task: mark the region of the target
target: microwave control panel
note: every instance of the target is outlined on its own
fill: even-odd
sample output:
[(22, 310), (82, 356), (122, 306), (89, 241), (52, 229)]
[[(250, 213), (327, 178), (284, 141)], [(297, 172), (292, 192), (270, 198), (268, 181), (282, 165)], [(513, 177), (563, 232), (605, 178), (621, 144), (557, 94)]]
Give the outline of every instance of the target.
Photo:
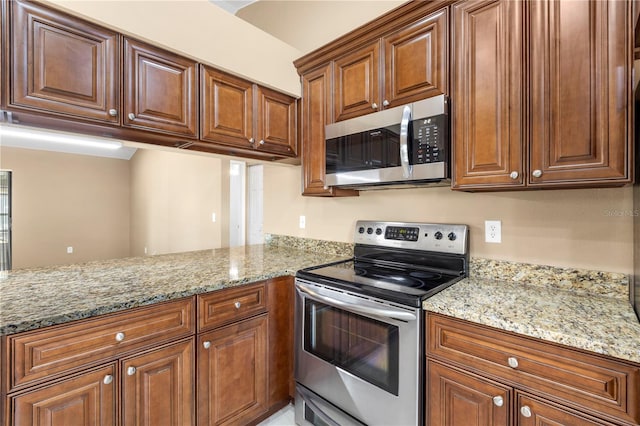
[(413, 119), (412, 124), (413, 144), (411, 164), (420, 164), (442, 162), (449, 163), (448, 134), (448, 117), (445, 113), (440, 115), (418, 119)]

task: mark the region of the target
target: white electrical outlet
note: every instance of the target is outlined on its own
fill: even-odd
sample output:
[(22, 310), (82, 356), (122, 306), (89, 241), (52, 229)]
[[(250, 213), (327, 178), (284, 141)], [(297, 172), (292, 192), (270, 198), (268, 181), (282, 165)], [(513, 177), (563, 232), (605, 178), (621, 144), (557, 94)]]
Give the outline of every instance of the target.
[(212, 218), (212, 222), (216, 222), (216, 213), (212, 213), (211, 218)]
[(306, 225), (306, 220), (305, 216), (301, 215), (300, 217), (299, 215), (299, 227), (300, 229), (304, 229)]
[(73, 248), (72, 246), (68, 246), (66, 250), (67, 254), (72, 254), (73, 252)]
[(490, 243), (501, 243), (501, 221), (497, 220), (486, 220), (485, 223), (485, 242)]

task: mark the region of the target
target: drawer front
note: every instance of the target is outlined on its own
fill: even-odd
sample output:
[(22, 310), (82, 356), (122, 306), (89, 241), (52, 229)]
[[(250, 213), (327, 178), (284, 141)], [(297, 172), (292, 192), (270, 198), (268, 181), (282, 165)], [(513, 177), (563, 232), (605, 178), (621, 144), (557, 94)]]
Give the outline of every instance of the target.
[(126, 312), (78, 321), (71, 324), (51, 327), (46, 329), (22, 333), (9, 337), (8, 341), (10, 353), (10, 391), (29, 383), (52, 378), (59, 374), (115, 357), (127, 352), (166, 342), (179, 337), (195, 333), (193, 299), (189, 298), (142, 308), (137, 308)]
[(640, 368), (620, 362), (520, 336), (459, 320), (429, 313), (427, 317), (428, 336), (427, 355), (448, 361), (484, 375), (489, 375), (522, 389), (544, 395), (552, 400), (576, 407), (581, 410), (636, 423), (640, 420), (640, 407), (638, 401), (640, 389)]
[(266, 282), (261, 282), (257, 284), (222, 290), (198, 296), (198, 321), (199, 331), (211, 329), (226, 324), (264, 312), (266, 312)]

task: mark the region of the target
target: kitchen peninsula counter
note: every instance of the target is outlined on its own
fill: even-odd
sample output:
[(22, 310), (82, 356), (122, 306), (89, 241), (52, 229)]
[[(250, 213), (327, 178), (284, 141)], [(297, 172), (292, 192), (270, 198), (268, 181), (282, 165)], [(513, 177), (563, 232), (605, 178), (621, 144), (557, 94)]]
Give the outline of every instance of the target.
[(425, 310), (512, 332), (546, 341), (601, 354), (624, 360), (640, 363), (640, 324), (628, 299), (628, 279), (625, 275), (556, 268), (473, 259), (469, 278), (462, 280), (425, 301), (422, 306)]
[(293, 275), (298, 269), (343, 259), (349, 256), (329, 252), (309, 251), (284, 246), (268, 244), (180, 253), (89, 262), (80, 264), (11, 271), (8, 276), (0, 279), (0, 335), (6, 335), (142, 306), (286, 275)]

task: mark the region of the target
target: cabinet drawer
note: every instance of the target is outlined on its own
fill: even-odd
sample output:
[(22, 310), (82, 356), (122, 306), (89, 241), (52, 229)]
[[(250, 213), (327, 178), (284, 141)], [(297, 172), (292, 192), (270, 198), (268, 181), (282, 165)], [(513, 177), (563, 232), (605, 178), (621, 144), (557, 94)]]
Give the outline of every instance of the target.
[(261, 282), (257, 284), (222, 290), (198, 296), (198, 325), (199, 331), (210, 329), (261, 313), (266, 311), (266, 291), (265, 282)]
[(157, 344), (195, 333), (193, 299), (189, 298), (152, 306), (75, 322), (67, 325), (56, 326), (8, 337), (8, 342), (10, 369), (9, 391), (29, 383), (52, 378), (63, 372), (97, 363), (130, 351)]
[(526, 391), (531, 391), (555, 401), (589, 412), (637, 423), (640, 419), (640, 408), (638, 401), (640, 386), (640, 367), (529, 338), (451, 318), (430, 313), (427, 317), (428, 336), (427, 355), (445, 360), (483, 375), (493, 377)]

